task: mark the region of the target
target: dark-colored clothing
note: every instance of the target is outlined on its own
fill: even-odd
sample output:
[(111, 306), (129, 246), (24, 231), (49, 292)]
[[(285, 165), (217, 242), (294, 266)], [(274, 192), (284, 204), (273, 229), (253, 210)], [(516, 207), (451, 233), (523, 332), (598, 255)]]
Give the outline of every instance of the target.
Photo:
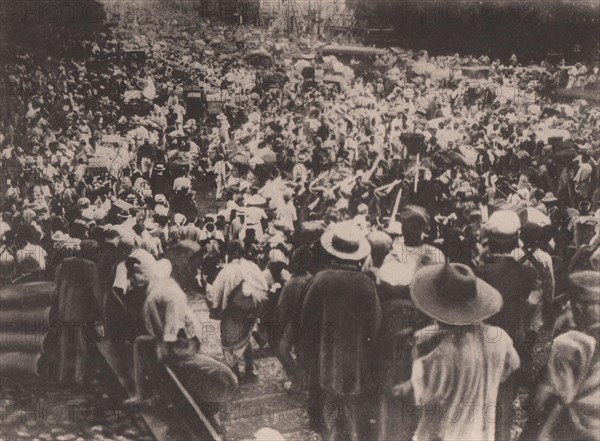
[(302, 307), (305, 297), (307, 284), (312, 278), (312, 274), (308, 274), (300, 276), (294, 277), (285, 284), (281, 291), (275, 311), (274, 347), (276, 348), (278, 358), (287, 374), (289, 378), (295, 380), (296, 385), (305, 378), (300, 378), (300, 373), (305, 374), (304, 369), (299, 369), (291, 353), (294, 349), (299, 359), (303, 357), (300, 353), (300, 340), (302, 335), (301, 320), (301, 315)]
[[(324, 437), (329, 440), (353, 440), (372, 439), (374, 427), (369, 416), (376, 400), (365, 398), (374, 394), (375, 339), (381, 322), (381, 311), (375, 285), (367, 275), (356, 271), (336, 269), (319, 272), (308, 284), (301, 315), (302, 333), (302, 353), (307, 366), (310, 384), (309, 399), (318, 400), (318, 412), (311, 413), (311, 424), (325, 430)], [(330, 402), (337, 402), (337, 418), (333, 421), (314, 421), (315, 415), (321, 417), (332, 411)]]
[[(355, 397), (353, 396), (340, 397), (339, 395), (324, 392), (322, 396), (323, 405), (319, 416), (324, 423), (325, 435), (325, 439), (332, 441), (366, 441), (375, 439), (375, 428), (373, 423), (374, 409), (370, 404), (375, 401), (372, 391)], [(392, 437), (388, 439), (396, 439), (401, 440), (402, 438)]]
[(418, 310), (411, 299), (409, 286), (393, 286), (385, 282), (380, 282), (377, 287), (382, 313), (382, 321), (377, 342), (377, 349), (378, 371), (376, 375), (378, 381), (380, 401), (378, 421), (379, 439), (411, 439), (419, 421), (416, 413), (406, 412), (415, 404), (402, 399), (391, 396), (392, 387), (410, 380), (412, 369), (412, 352), (415, 332), (427, 326), (432, 321)]
[(187, 292), (196, 288), (198, 283), (196, 279), (197, 270), (201, 264), (201, 246), (196, 242), (191, 240), (185, 239), (179, 241), (168, 248), (164, 257), (170, 261), (172, 265), (172, 276), (178, 283), (183, 290)]
[(476, 275), (494, 287), (503, 295), (503, 306), (500, 312), (488, 320), (488, 322), (505, 330), (515, 343), (515, 347), (521, 356), (520, 348), (524, 341), (524, 336), (526, 331), (525, 324), (528, 309), (527, 302), (528, 297), (533, 287), (534, 275), (531, 269), (522, 265), (511, 256), (503, 255), (488, 255), (483, 257), (481, 264), (475, 270)]
[[(381, 322), (381, 311), (375, 286), (369, 277), (359, 272), (344, 270), (327, 270), (319, 273), (309, 282), (301, 316), (303, 329), (307, 331), (303, 346), (308, 348), (312, 347), (312, 354), (318, 365), (318, 373), (321, 387), (339, 395), (357, 395), (372, 387), (372, 366), (374, 350), (374, 341)], [(314, 334), (315, 339), (310, 339), (309, 332)]]
[(300, 334), (301, 312), (306, 293), (306, 285), (313, 276), (310, 274), (294, 277), (283, 286), (281, 293), (279, 297), (275, 313), (275, 319), (277, 326), (275, 333), (276, 342), (284, 333), (286, 328), (295, 328), (299, 336)]
[(194, 201), (192, 195), (188, 194), (176, 194), (173, 198), (171, 202), (171, 213), (180, 213), (186, 216), (187, 220), (192, 221), (198, 217), (198, 211)]
[(69, 321), (73, 322), (78, 321), (92, 321), (98, 318), (98, 309), (96, 303), (96, 299), (99, 295), (99, 284), (97, 271), (95, 263), (87, 259), (75, 258), (67, 258), (58, 266), (56, 273), (56, 287), (58, 294), (58, 314), (59, 320)]
[(150, 177), (150, 185), (153, 195), (161, 194), (166, 195), (170, 193), (172, 186), (172, 180), (168, 173), (169, 172), (159, 172), (153, 171)]
[(86, 368), (88, 353), (88, 346), (92, 343), (89, 329), (94, 329), (93, 324), (100, 316), (96, 301), (99, 296), (100, 289), (96, 267), (93, 261), (80, 258), (65, 258), (56, 271), (56, 288), (58, 296), (57, 301), (58, 305), (56, 317), (56, 321), (61, 327), (61, 336), (59, 348), (60, 356), (58, 369), (59, 381), (69, 381), (73, 378), (77, 383), (83, 383), (85, 379)]
[(97, 263), (96, 262), (98, 276), (100, 287), (100, 291), (98, 300), (98, 304), (101, 309), (104, 308), (106, 296), (109, 295), (109, 292), (112, 288), (116, 265), (118, 261), (118, 248), (116, 244), (109, 242), (104, 242), (100, 248), (100, 254)]

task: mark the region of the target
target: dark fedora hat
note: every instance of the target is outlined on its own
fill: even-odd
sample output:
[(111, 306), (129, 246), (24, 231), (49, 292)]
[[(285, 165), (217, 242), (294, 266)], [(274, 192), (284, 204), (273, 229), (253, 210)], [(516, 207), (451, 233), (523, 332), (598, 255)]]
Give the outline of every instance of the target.
[(453, 325), (466, 325), (480, 322), (496, 314), (502, 308), (503, 302), (501, 294), (493, 287), (477, 277), (468, 266), (456, 263), (449, 263), (427, 266), (417, 272), (411, 286), (411, 295), (416, 307), (430, 317), (440, 322)]

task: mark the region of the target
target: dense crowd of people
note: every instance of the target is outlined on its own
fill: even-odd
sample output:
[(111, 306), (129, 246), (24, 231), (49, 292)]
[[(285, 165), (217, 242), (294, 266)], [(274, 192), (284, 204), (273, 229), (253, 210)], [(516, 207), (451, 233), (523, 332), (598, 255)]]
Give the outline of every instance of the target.
[[(550, 100), (536, 70), (513, 59), (506, 61), (390, 50), (366, 60), (320, 55), (321, 42), (310, 36), (287, 38), (249, 27), (222, 27), (184, 17), (156, 18), (149, 12), (111, 34), (100, 34), (92, 41), (65, 41), (64, 58), (19, 53), (2, 71), (11, 90), (0, 124), (3, 176), (0, 258), (2, 285), (56, 276), (60, 316), (69, 322), (102, 322), (107, 337), (121, 348), (134, 341), (136, 404), (152, 401), (146, 374), (155, 363), (168, 363), (183, 377), (194, 378), (191, 387), (199, 401), (226, 402), (240, 383), (257, 377), (252, 346), (271, 347), (285, 369), (289, 393), (309, 393), (311, 425), (327, 439), (498, 439), (515, 439), (513, 403), (518, 398), (527, 411), (521, 439), (595, 439), (600, 428), (598, 366), (600, 237), (599, 172), (600, 111), (597, 104), (580, 100), (567, 104)], [(188, 300), (204, 298), (214, 319), (220, 320), (223, 363), (200, 354), (202, 330)], [(597, 83), (597, 66), (571, 68), (569, 88)], [(73, 378), (86, 380), (84, 329), (78, 335)], [(219, 210), (199, 211), (214, 186)], [(123, 335), (123, 323), (139, 323), (133, 335)], [(339, 409), (335, 418), (326, 418), (332, 403)], [(543, 79), (556, 74), (545, 65)], [(61, 368), (62, 381), (72, 374)]]

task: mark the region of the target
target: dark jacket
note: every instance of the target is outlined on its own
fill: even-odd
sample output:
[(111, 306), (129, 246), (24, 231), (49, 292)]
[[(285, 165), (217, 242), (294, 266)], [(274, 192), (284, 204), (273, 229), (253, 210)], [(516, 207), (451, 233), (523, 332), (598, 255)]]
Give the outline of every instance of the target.
[(100, 296), (100, 290), (97, 271), (95, 263), (89, 260), (80, 258), (65, 258), (58, 268), (56, 272), (56, 287), (58, 294), (58, 320), (61, 322), (92, 322), (99, 318), (99, 309), (96, 301)]
[(356, 396), (371, 389), (374, 377), (374, 341), (378, 332), (381, 320), (381, 311), (376, 289), (374, 284), (368, 276), (360, 272), (336, 269), (321, 271), (308, 284), (301, 316), (303, 334), (302, 339), (303, 353), (307, 358), (311, 375), (317, 375), (320, 386), (331, 393), (343, 396)]
[(116, 244), (109, 242), (103, 242), (100, 247), (100, 254), (96, 264), (100, 288), (100, 297), (98, 300), (98, 305), (103, 309), (106, 296), (112, 288), (115, 272), (115, 268), (119, 260), (118, 249)]
[(306, 291), (306, 287), (308, 283), (313, 276), (309, 274), (294, 277), (284, 285), (279, 296), (275, 314), (276, 327), (275, 332), (275, 341), (278, 341), (286, 327), (290, 327), (296, 331), (300, 332), (301, 315), (303, 303), (305, 299)]
[(412, 358), (411, 354), (414, 333), (430, 324), (431, 320), (415, 307), (410, 295), (410, 288), (406, 286), (394, 286), (382, 281), (377, 287), (382, 313), (382, 321), (377, 341), (377, 360), (380, 374), (378, 376), (380, 385), (388, 394), (392, 387), (410, 379), (412, 367)]
[(503, 306), (501, 311), (486, 321), (505, 330), (515, 343), (517, 350), (521, 356), (519, 343), (524, 344), (526, 330), (525, 322), (529, 313), (527, 300), (532, 289), (535, 275), (532, 269), (521, 264), (510, 256), (502, 255), (486, 255), (479, 267), (475, 268), (476, 275), (497, 289), (503, 297)]

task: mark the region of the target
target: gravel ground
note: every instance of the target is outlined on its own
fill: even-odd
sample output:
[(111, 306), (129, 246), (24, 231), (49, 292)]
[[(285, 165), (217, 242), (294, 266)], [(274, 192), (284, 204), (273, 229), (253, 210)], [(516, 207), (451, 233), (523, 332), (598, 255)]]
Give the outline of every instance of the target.
[(0, 441), (32, 440), (43, 441), (148, 441), (152, 439), (139, 415), (125, 408), (121, 404), (125, 396), (116, 381), (108, 378), (82, 388), (41, 381), (36, 378), (20, 378), (2, 377), (0, 391)]

